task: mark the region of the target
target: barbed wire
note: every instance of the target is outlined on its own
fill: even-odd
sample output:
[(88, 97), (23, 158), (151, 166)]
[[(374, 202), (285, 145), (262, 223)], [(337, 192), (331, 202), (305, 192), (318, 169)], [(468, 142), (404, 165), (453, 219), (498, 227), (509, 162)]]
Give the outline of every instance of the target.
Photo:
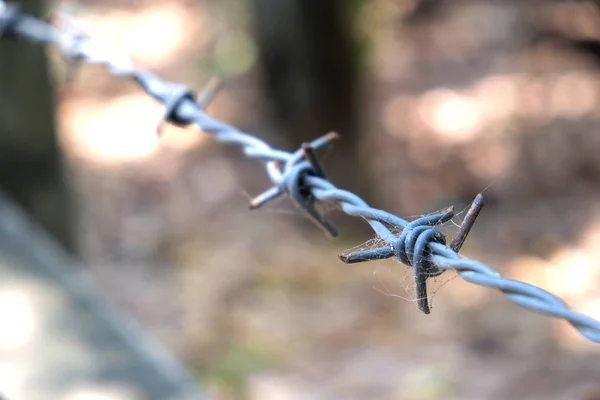
[[(437, 276), (448, 270), (454, 270), (466, 281), (482, 286), (500, 290), (513, 302), (531, 311), (566, 320), (588, 340), (600, 343), (600, 322), (570, 309), (561, 299), (538, 287), (519, 281), (505, 278), (489, 267), (477, 261), (465, 258), (458, 253), (477, 215), (483, 206), (483, 197), (480, 193), (474, 201), (460, 230), (449, 246), (437, 226), (450, 220), (454, 215), (452, 207), (435, 214), (422, 217), (409, 222), (384, 210), (373, 208), (355, 194), (338, 188), (328, 181), (315, 153), (339, 137), (336, 133), (330, 133), (304, 145), (293, 153), (272, 148), (263, 140), (210, 117), (203, 111), (216, 92), (215, 81), (211, 82), (197, 100), (190, 89), (182, 85), (163, 81), (151, 72), (135, 68), (129, 58), (101, 46), (70, 26), (59, 30), (44, 20), (20, 12), (18, 5), (0, 1), (0, 39), (20, 39), (58, 48), (64, 58), (71, 63), (103, 64), (113, 76), (134, 79), (146, 93), (165, 106), (165, 114), (161, 121), (183, 127), (195, 123), (202, 131), (213, 134), (218, 142), (239, 145), (247, 157), (263, 161), (273, 186), (251, 201), (250, 209), (255, 209), (280, 196), (287, 195), (304, 210), (310, 218), (330, 236), (337, 236), (337, 230), (314, 206), (320, 201), (335, 202), (346, 215), (364, 218), (387, 246), (338, 256), (344, 263), (353, 263), (394, 257), (414, 269), (418, 308), (426, 314), (430, 313), (426, 285), (428, 277)], [(400, 235), (395, 235), (390, 228), (402, 230)], [(160, 134), (161, 122), (156, 130)]]

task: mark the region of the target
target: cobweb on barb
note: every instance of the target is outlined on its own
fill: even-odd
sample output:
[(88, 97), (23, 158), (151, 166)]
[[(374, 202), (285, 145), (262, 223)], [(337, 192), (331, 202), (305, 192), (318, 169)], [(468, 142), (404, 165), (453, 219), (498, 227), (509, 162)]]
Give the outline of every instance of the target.
[[(416, 304), (417, 300), (415, 279), (412, 267), (405, 265), (398, 260), (392, 259), (379, 259), (365, 264), (374, 269), (373, 274), (375, 283), (373, 288), (379, 292), (387, 296), (396, 297)], [(458, 274), (453, 270), (447, 270), (443, 273), (436, 276), (432, 276), (427, 279), (427, 285), (428, 301), (431, 309), (434, 307), (434, 298), (438, 291), (446, 284), (458, 277)], [(448, 244), (462, 223), (462, 221), (470, 206), (467, 206), (456, 214), (450, 221), (436, 226), (439, 231), (446, 236)], [(343, 251), (342, 254), (347, 254), (358, 251), (370, 250), (390, 246), (383, 239), (376, 237), (370, 239), (363, 243)], [(406, 219), (410, 221), (424, 216), (439, 213), (439, 210), (429, 214), (423, 215), (408, 216)], [(396, 227), (387, 226), (398, 237), (403, 231)]]

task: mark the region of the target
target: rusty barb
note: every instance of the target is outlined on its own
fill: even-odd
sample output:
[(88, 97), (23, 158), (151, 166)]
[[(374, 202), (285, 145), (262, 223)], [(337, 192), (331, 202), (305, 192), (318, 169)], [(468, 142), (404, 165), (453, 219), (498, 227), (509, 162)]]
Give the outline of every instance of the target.
[[(417, 219), (406, 226), (396, 242), (390, 246), (353, 252), (348, 254), (342, 253), (337, 255), (342, 262), (349, 264), (390, 258), (395, 256), (404, 263), (413, 266), (415, 279), (418, 308), (426, 314), (430, 313), (427, 291), (427, 279), (442, 274), (444, 269), (439, 268), (431, 262), (431, 255), (426, 246), (432, 241), (438, 243), (445, 244), (445, 236), (433, 227), (451, 220), (454, 216), (454, 210), (452, 206), (443, 211)], [(458, 231), (449, 246), (454, 252), (458, 253), (471, 229), (484, 204), (483, 196), (480, 192), (472, 203)]]
[[(346, 215), (364, 219), (387, 245), (380, 248), (339, 256), (346, 264), (394, 257), (414, 269), (419, 308), (425, 313), (429, 313), (426, 288), (427, 278), (441, 274), (446, 270), (455, 270), (465, 281), (502, 291), (512, 302), (532, 311), (566, 320), (586, 338), (600, 344), (600, 322), (570, 309), (562, 300), (542, 289), (522, 282), (505, 278), (489, 267), (477, 261), (465, 258), (458, 254), (483, 204), (483, 196), (476, 197), (457, 234), (449, 245), (437, 226), (451, 219), (454, 215), (451, 207), (438, 213), (422, 217), (410, 222), (383, 210), (372, 207), (355, 194), (338, 188), (327, 180), (323, 167), (316, 155), (317, 151), (331, 144), (339, 135), (331, 133), (303, 145), (295, 152), (274, 149), (261, 139), (228, 124), (211, 118), (204, 110), (217, 93), (219, 85), (217, 81), (210, 81), (198, 97), (185, 86), (167, 82), (147, 70), (136, 69), (128, 57), (95, 43), (71, 25), (58, 30), (46, 21), (20, 12), (18, 4), (0, 1), (0, 40), (21, 40), (56, 47), (65, 59), (74, 63), (101, 64), (114, 76), (133, 80), (150, 96), (165, 106), (165, 112), (157, 130), (159, 134), (165, 122), (181, 127), (196, 124), (203, 132), (212, 134), (217, 141), (239, 146), (245, 156), (263, 162), (273, 186), (252, 200), (249, 209), (255, 209), (280, 196), (287, 195), (330, 236), (336, 236), (338, 232), (328, 220), (314, 208), (318, 202), (335, 202)], [(398, 236), (391, 231), (401, 231)]]
[(287, 178), (282, 180), (279, 184), (267, 190), (251, 200), (249, 208), (252, 210), (256, 209), (273, 200), (287, 193), (295, 202), (299, 206), (304, 209), (309, 218), (330, 237), (336, 237), (338, 232), (334, 225), (315, 209), (316, 197), (312, 194), (310, 186), (307, 186), (303, 179), (310, 175), (324, 180), (326, 179), (323, 167), (316, 155), (317, 150), (325, 147), (341, 137), (335, 132), (331, 132), (310, 143), (303, 143), (300, 149), (288, 158), (285, 164), (275, 161), (271, 161), (272, 165), (276, 168), (280, 169), (281, 174)]

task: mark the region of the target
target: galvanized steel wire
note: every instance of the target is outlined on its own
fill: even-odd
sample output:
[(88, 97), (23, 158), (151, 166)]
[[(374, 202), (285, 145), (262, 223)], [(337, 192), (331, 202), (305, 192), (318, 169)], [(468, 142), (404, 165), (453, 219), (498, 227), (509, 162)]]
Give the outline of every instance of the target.
[[(338, 231), (314, 208), (317, 201), (335, 202), (343, 212), (351, 216), (364, 218), (376, 233), (387, 245), (378, 249), (361, 251), (348, 255), (340, 255), (342, 261), (349, 263), (394, 257), (414, 268), (419, 308), (429, 314), (426, 290), (426, 278), (439, 275), (447, 270), (454, 270), (466, 281), (482, 286), (500, 290), (513, 302), (531, 311), (566, 320), (585, 337), (591, 341), (600, 343), (600, 322), (570, 309), (563, 301), (545, 290), (526, 283), (505, 278), (489, 267), (477, 261), (465, 258), (458, 254), (464, 235), (457, 246), (447, 246), (445, 237), (436, 227), (452, 218), (453, 213), (451, 208), (436, 214), (422, 217), (410, 222), (383, 210), (373, 208), (355, 194), (338, 188), (327, 180), (314, 152), (330, 143), (338, 135), (328, 134), (292, 153), (272, 148), (263, 140), (207, 115), (191, 90), (184, 86), (164, 81), (151, 72), (135, 68), (128, 58), (100, 46), (80, 33), (54, 27), (45, 21), (20, 12), (18, 5), (0, 2), (0, 39), (21, 39), (38, 44), (55, 46), (68, 61), (104, 65), (112, 75), (135, 80), (150, 96), (165, 106), (164, 121), (180, 126), (195, 124), (204, 132), (212, 133), (218, 142), (238, 145), (247, 157), (262, 161), (273, 186), (251, 202), (252, 209), (282, 195), (287, 195), (306, 211), (308, 215), (330, 235), (335, 236)], [(390, 227), (401, 229), (402, 233), (396, 236)], [(478, 195), (476, 202), (483, 201)]]

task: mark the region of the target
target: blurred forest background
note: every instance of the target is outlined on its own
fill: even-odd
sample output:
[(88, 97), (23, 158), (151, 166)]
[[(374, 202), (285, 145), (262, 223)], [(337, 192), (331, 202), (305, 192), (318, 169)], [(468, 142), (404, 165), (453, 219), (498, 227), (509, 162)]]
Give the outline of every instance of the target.
[[(238, 149), (222, 145), (195, 128), (166, 127), (160, 140), (155, 132), (164, 110), (131, 82), (111, 77), (102, 67), (79, 67), (69, 84), (66, 65), (54, 51), (48, 51), (56, 114), (12, 121), (25, 131), (56, 120), (58, 139), (68, 167), (68, 188), (60, 187), (60, 157), (48, 149), (28, 149), (19, 169), (31, 171), (27, 180), (17, 173), (2, 142), (2, 185), (76, 252), (107, 295), (182, 359), (217, 399), (287, 400), (292, 399), (600, 399), (600, 352), (567, 324), (519, 308), (497, 292), (469, 285), (448, 272), (431, 284), (435, 296), (431, 315), (424, 315), (415, 308), (411, 270), (393, 260), (344, 266), (335, 254), (373, 239), (366, 223), (333, 212), (342, 234), (330, 241), (286, 199), (250, 213), (247, 202), (270, 185), (261, 163), (243, 158)], [(406, 217), (422, 215), (454, 204), (458, 216), (442, 230), (451, 238), (475, 194), (484, 190), (486, 205), (462, 251), (510, 277), (532, 283), (560, 296), (577, 310), (600, 319), (600, 8), (593, 1), (557, 0), (370, 0), (202, 0), (56, 1), (46, 5), (74, 16), (92, 38), (131, 55), (137, 65), (199, 90), (215, 75), (225, 83), (208, 110), (209, 114), (267, 140), (272, 146), (292, 151), (305, 141), (335, 130), (343, 136), (323, 158), (330, 179), (341, 187), (355, 191), (373, 205)], [(4, 78), (4, 87), (35, 75), (41, 88), (46, 75), (32, 72), (28, 77)]]

